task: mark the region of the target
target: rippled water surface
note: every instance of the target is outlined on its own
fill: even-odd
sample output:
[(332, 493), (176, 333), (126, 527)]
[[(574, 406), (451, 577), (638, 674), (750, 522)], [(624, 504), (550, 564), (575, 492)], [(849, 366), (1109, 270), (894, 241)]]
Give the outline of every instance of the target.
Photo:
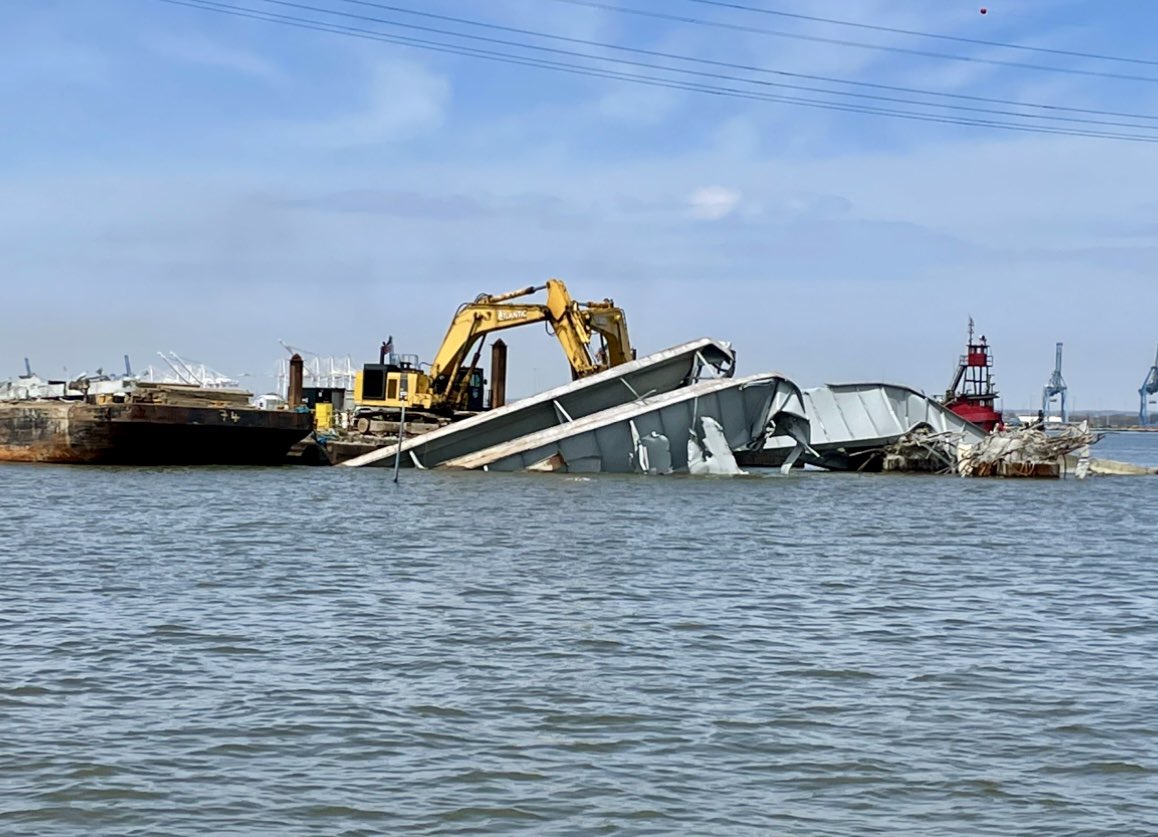
[[(722, 479), (403, 473), (400, 487), (378, 469), (102, 469), (0, 466), (0, 834), (441, 834), (1140, 835), (1158, 832), (1158, 477), (1042, 482), (805, 473)], [(1103, 455), (1158, 465), (1158, 437), (1122, 434), (1097, 445)]]

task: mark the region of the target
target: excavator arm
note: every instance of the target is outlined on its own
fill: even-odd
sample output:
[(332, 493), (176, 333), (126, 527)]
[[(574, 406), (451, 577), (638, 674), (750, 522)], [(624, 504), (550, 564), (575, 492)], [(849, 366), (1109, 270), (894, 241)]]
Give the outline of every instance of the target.
[[(432, 391), (454, 406), (462, 401), (470, 374), (477, 362), (477, 358), (467, 365), (467, 357), (479, 339), (493, 332), (537, 322), (547, 322), (562, 346), (572, 370), (573, 380), (604, 368), (593, 360), (589, 347), (592, 331), (587, 313), (572, 299), (561, 281), (551, 278), (545, 285), (530, 287), (498, 295), (481, 295), (472, 302), (460, 306), (431, 365)], [(510, 301), (544, 289), (549, 293), (546, 304), (514, 303)]]
[[(577, 379), (633, 359), (624, 312), (608, 300), (580, 304), (571, 297), (562, 281), (550, 278), (544, 285), (528, 287), (497, 295), (484, 294), (459, 307), (426, 374), (415, 368), (389, 369), (379, 384), (382, 393), (365, 397), (362, 382), (356, 385), (358, 402), (391, 410), (404, 402), (397, 393), (408, 392), (412, 403), (437, 412), (466, 409), (481, 350), (481, 344), (471, 359), (470, 353), (483, 337), (493, 332), (539, 322), (546, 323), (563, 348), (572, 371), (572, 378)], [(593, 359), (590, 344), (595, 333), (602, 335), (605, 346), (598, 359)], [(542, 290), (547, 290), (546, 304), (520, 302), (521, 298)], [(383, 369), (375, 367), (374, 374), (383, 375)]]
[(606, 368), (631, 361), (635, 356), (628, 333), (625, 313), (621, 308), (615, 307), (611, 300), (606, 299), (601, 302), (589, 302), (582, 305), (582, 313), (589, 331), (600, 334), (606, 346), (606, 358), (602, 366)]
[(589, 346), (592, 336), (592, 331), (579, 305), (570, 296), (564, 284), (555, 278), (547, 281), (548, 298), (546, 306), (550, 314), (551, 324), (556, 337), (562, 345), (571, 367), (573, 380), (599, 371), (600, 367), (591, 357)]
[(440, 394), (448, 394), (460, 378), (468, 354), (481, 337), (492, 332), (549, 320), (549, 313), (545, 306), (532, 304), (516, 305), (477, 301), (461, 306), (453, 319), (440, 348), (431, 365), (430, 375), (433, 380), (433, 390)]

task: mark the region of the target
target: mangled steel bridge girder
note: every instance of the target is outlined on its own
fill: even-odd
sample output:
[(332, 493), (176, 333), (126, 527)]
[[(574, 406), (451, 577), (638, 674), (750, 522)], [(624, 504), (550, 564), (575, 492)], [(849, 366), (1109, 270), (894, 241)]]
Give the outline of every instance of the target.
[[(734, 374), (735, 354), (727, 343), (706, 338), (679, 345), (451, 424), (426, 434), (406, 439), (401, 447), (404, 466), (435, 467), (443, 462), (632, 401), (684, 387), (702, 379), (716, 377), (730, 378)], [(392, 464), (396, 448), (378, 450), (342, 463), (346, 468), (375, 464)]]

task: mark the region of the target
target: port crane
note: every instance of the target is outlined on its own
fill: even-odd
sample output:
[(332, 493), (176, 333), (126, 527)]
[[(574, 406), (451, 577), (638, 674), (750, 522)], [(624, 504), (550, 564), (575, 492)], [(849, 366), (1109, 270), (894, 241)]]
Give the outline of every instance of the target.
[[(460, 305), (432, 362), (420, 365), (417, 355), (399, 355), (393, 352), (392, 340), (383, 344), (377, 364), (366, 364), (355, 378), (356, 413), (361, 417), (393, 418), (405, 405), (409, 414), (431, 414), (438, 418), (452, 418), (457, 414), (481, 411), (484, 379), (479, 366), (483, 340), (489, 333), (539, 322), (545, 323), (560, 343), (569, 362), (574, 380), (632, 360), (634, 355), (627, 329), (625, 312), (608, 299), (597, 302), (575, 302), (562, 281), (550, 278), (544, 285), (532, 286), (501, 294), (481, 294), (473, 301)], [(548, 291), (546, 303), (513, 302), (542, 290)], [(590, 344), (596, 335), (600, 336), (601, 347), (592, 355)], [(479, 346), (470, 358), (475, 343)]]
[(1158, 394), (1158, 351), (1157, 349), (1154, 363), (1150, 368), (1139, 390), (1140, 400), (1140, 411), (1139, 416), (1141, 425), (1147, 427), (1150, 423), (1149, 406), (1151, 397)]
[[(166, 353), (158, 351), (157, 354), (173, 372), (169, 373), (160, 372), (151, 365), (146, 367), (139, 376), (132, 376), (141, 381), (159, 383), (175, 383), (203, 388), (226, 389), (240, 388), (240, 382), (215, 370), (203, 363), (184, 358), (171, 351)], [(130, 372), (128, 357), (125, 356), (126, 373)]]
[(319, 353), (303, 348), (291, 345), (280, 339), (279, 344), (287, 351), (287, 356), (279, 360), (277, 376), (277, 393), (284, 396), (288, 393), (289, 370), (289, 361), (295, 353), (303, 358), (303, 382), (312, 387), (323, 389), (353, 390), (356, 372), (352, 359), (348, 355), (340, 360), (334, 356), (323, 357)]
[(1060, 419), (1064, 423), (1068, 422), (1069, 416), (1067, 403), (1068, 389), (1062, 374), (1063, 344), (1059, 341), (1056, 345), (1056, 356), (1055, 367), (1046, 385), (1043, 389), (1042, 402), (1042, 417), (1048, 416), (1051, 404), (1056, 396), (1059, 402)]

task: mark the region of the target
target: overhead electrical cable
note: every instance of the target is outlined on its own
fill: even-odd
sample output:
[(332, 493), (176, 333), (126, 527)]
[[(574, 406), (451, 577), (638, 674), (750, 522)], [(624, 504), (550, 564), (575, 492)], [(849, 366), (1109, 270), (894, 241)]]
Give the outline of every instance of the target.
[[(1022, 113), (938, 102), (922, 102), (903, 98), (842, 91), (738, 77), (733, 75), (658, 65), (646, 62), (595, 55), (525, 42), (496, 38), (350, 12), (289, 0), (252, 0), (257, 2), (401, 28), (483, 42), (489, 44), (590, 60), (695, 76), (720, 81), (790, 89), (806, 92), (857, 98), (921, 107), (941, 108), (980, 114), (1119, 128), (1127, 128), (1145, 131), (1158, 129), (1158, 125), (1147, 125), (1055, 115)], [(366, 0), (338, 0), (357, 5), (410, 13), (426, 17), (446, 18), (446, 16), (406, 9)], [(521, 34), (534, 36), (544, 34), (528, 30), (516, 30)], [(480, 23), (455, 17), (454, 23)], [(497, 26), (481, 22), (485, 26)]]
[(922, 57), (999, 66), (1036, 71), (1106, 78), (1149, 83), (1158, 83), (1158, 76), (1147, 76), (1099, 70), (1036, 64), (970, 55), (915, 49), (893, 45), (876, 44), (727, 22), (609, 4), (598, 0), (553, 0), (553, 1), (618, 13), (755, 34), (869, 50), (888, 52)]
[[(1018, 132), (1152, 143), (1158, 142), (1158, 136), (1025, 124), (880, 108), (821, 100), (765, 94), (752, 91), (615, 71), (445, 43), (395, 35), (318, 20), (255, 10), (212, 0), (156, 0), (168, 4), (328, 33), (367, 39), (445, 53), (481, 58), (510, 64), (555, 70), (583, 76), (625, 81), (651, 86), (703, 93), (723, 97), (791, 104), (828, 110), (890, 117), (932, 123), (994, 128)], [(605, 60), (591, 55), (594, 60)]]
[[(369, 0), (337, 0), (344, 3), (464, 25), (634, 54), (770, 75), (897, 92), (1043, 110), (1158, 121), (1158, 115), (1133, 113), (1045, 104), (938, 91), (860, 81), (722, 61), (549, 33), (529, 29), (412, 9)], [(788, 88), (839, 95), (852, 95), (844, 92), (788, 85), (780, 85)], [(279, 2), (279, 0), (265, 0), (265, 2)]]
[(901, 35), (934, 39), (946, 41), (1044, 54), (1149, 66), (1158, 66), (1158, 60), (1061, 49), (935, 33), (842, 19), (829, 18), (779, 10), (762, 8), (723, 0), (686, 0), (693, 3), (778, 17)]

